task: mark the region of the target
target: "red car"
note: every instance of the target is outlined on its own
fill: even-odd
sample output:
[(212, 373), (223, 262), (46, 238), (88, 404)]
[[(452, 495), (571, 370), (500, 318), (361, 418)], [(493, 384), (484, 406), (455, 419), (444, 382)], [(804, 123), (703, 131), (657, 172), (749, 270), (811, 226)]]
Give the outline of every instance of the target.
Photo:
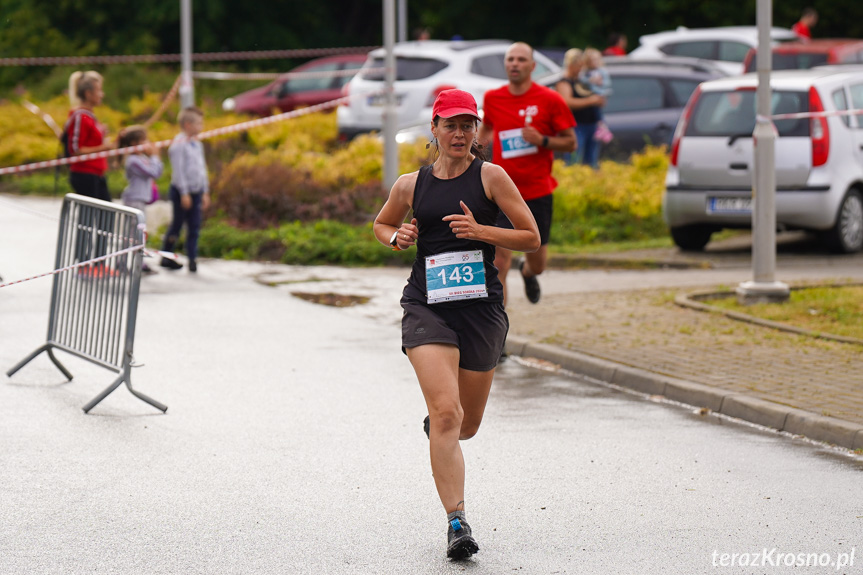
[[(773, 70), (789, 69), (806, 69), (821, 65), (834, 64), (863, 64), (863, 40), (855, 39), (818, 39), (805, 42), (792, 42), (775, 45), (772, 50), (773, 60), (772, 66)], [(756, 50), (751, 48), (746, 57), (744, 63), (744, 72), (756, 72)]]
[[(224, 110), (261, 116), (265, 116), (331, 101), (342, 97), (341, 89), (351, 78), (354, 74), (340, 75), (326, 75), (306, 77), (291, 77), (286, 74), (265, 86), (251, 90), (225, 100), (222, 106)], [(348, 70), (358, 70), (366, 60), (366, 54), (346, 54), (315, 59), (293, 69), (289, 74), (304, 73), (338, 72)]]

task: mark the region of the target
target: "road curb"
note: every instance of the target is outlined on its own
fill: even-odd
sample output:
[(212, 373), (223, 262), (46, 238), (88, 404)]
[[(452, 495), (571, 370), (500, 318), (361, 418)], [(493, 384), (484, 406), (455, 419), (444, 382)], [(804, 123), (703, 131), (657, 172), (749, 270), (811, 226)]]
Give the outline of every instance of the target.
[(601, 268), (624, 269), (712, 269), (716, 267), (710, 262), (691, 259), (677, 259), (642, 257), (632, 257), (610, 256), (598, 254), (549, 254), (547, 265), (552, 268), (567, 269), (590, 269)]
[(863, 425), (826, 416), (744, 394), (724, 390), (704, 384), (678, 379), (643, 369), (614, 362), (577, 351), (563, 349), (553, 345), (533, 342), (526, 338), (511, 335), (507, 337), (506, 350), (508, 354), (539, 359), (553, 363), (569, 371), (645, 394), (663, 396), (671, 400), (700, 408), (706, 408), (730, 417), (853, 450), (863, 449)]

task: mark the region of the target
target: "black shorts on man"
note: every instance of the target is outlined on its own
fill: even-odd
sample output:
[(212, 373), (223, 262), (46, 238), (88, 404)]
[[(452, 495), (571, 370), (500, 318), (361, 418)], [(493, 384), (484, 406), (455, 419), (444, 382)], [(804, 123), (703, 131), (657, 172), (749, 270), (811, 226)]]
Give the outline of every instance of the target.
[[(549, 242), (552, 219), (553, 201), (553, 195), (551, 194), (542, 197), (525, 201), (536, 221), (541, 239), (541, 245), (545, 245)], [(497, 227), (505, 229), (513, 229), (513, 225), (502, 211), (499, 215), (496, 223)]]

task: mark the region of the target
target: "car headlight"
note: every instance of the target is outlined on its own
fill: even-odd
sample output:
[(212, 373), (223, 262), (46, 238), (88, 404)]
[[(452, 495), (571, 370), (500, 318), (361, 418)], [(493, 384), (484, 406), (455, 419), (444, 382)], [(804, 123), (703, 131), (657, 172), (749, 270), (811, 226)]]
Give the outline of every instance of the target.
[(222, 107), (224, 111), (229, 111), (227, 112), (233, 111), (236, 107), (236, 103), (234, 99), (232, 98), (228, 98), (223, 101)]

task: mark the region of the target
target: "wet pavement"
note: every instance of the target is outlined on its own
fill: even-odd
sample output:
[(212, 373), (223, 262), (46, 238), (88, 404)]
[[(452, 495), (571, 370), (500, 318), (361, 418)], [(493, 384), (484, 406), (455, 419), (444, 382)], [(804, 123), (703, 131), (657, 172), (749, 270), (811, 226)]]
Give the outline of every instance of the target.
[[(111, 381), (112, 373), (60, 353), (76, 379), (68, 383), (46, 358), (39, 358), (0, 386), (4, 416), (0, 420), (0, 573), (316, 573), (508, 573), (685, 574), (715, 572), (860, 572), (863, 512), (858, 493), (863, 462), (849, 453), (648, 395), (640, 395), (559, 369), (551, 362), (513, 358), (499, 368), (481, 432), (464, 446), (468, 475), (468, 517), (482, 549), (473, 561), (452, 563), (444, 559), (445, 525), (428, 465), (427, 442), (420, 426), (426, 411), (410, 365), (399, 350), (399, 296), (407, 271), (388, 269), (307, 268), (226, 261), (202, 261), (197, 275), (163, 272), (143, 280), (136, 337), (135, 387), (170, 406), (166, 415), (133, 398), (122, 387), (86, 416), (79, 408)], [(9, 367), (44, 341), (50, 281), (38, 280), (0, 290), (0, 365)], [(0, 209), (0, 272), (8, 280), (40, 272), (53, 261), (52, 222)], [(714, 566), (714, 555), (762, 551), (827, 555), (834, 563), (856, 550), (854, 569), (766, 567), (755, 570)], [(569, 286), (623, 282), (622, 276), (559, 272), (546, 277), (547, 297)], [(341, 308), (319, 305), (291, 295), (295, 291), (369, 296), (368, 304)], [(51, 213), (38, 199), (27, 206)], [(522, 313), (514, 297), (512, 316)]]

